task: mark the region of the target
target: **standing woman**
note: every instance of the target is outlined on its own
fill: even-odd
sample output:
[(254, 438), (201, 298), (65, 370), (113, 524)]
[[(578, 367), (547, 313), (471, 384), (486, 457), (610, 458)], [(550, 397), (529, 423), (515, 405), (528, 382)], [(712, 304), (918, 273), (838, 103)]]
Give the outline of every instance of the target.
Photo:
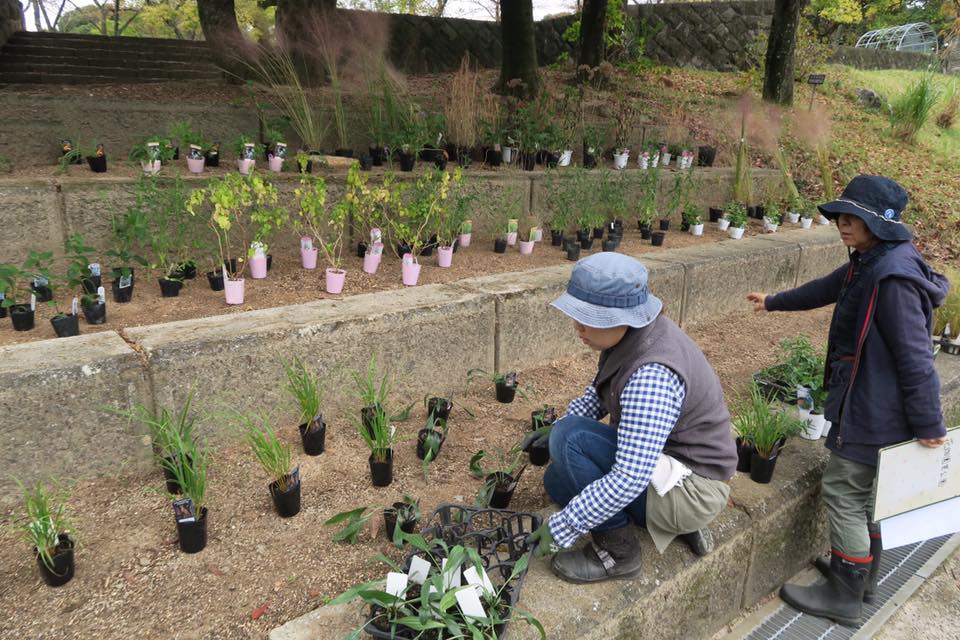
[(878, 449), (915, 438), (928, 448), (941, 446), (946, 433), (940, 406), (938, 376), (934, 367), (931, 337), (933, 310), (943, 302), (948, 288), (946, 279), (929, 267), (911, 242), (912, 234), (900, 219), (909, 196), (894, 180), (879, 176), (858, 176), (846, 187), (839, 199), (817, 207), (824, 216), (836, 222), (843, 242), (850, 251), (850, 262), (824, 277), (775, 295), (754, 292), (747, 295), (757, 311), (799, 311), (836, 304), (829, 330), (825, 380), (827, 392), (824, 414), (832, 423), (825, 446), (832, 451), (822, 478), (822, 494), (829, 520), (832, 550), (829, 563), (818, 559), (818, 568), (829, 577), (827, 583), (808, 587), (784, 585), (780, 596), (797, 610), (852, 625), (859, 622), (863, 601), (873, 600), (882, 547), (878, 525), (872, 521)]

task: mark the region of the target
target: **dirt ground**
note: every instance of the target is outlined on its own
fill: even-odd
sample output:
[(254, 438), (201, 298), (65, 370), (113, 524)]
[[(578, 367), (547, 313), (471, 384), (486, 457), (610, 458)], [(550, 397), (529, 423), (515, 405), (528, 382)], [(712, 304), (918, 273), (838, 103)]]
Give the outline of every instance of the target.
[[(244, 305), (226, 305), (223, 292), (212, 292), (204, 273), (209, 267), (200, 266), (196, 280), (188, 280), (177, 298), (161, 298), (157, 276), (137, 270), (133, 301), (121, 304), (113, 302), (108, 280), (103, 280), (107, 293), (107, 323), (92, 326), (81, 316), (80, 334), (109, 330), (119, 331), (131, 327), (303, 303), (329, 298), (339, 299), (350, 295), (402, 288), (399, 259), (386, 253), (376, 274), (367, 274), (362, 269), (362, 259), (357, 257), (355, 244), (344, 251), (344, 268), (348, 271), (343, 294), (332, 295), (325, 292), (324, 267), (321, 259), (316, 270), (309, 271), (302, 268), (297, 246), (291, 241), (286, 252), (278, 248), (274, 253), (272, 268), (265, 280), (253, 280), (247, 271)], [(531, 255), (520, 256), (517, 246), (509, 247), (506, 254), (494, 254), (492, 239), (474, 236), (471, 246), (457, 250), (451, 268), (436, 267), (436, 251), (432, 257), (421, 257), (420, 284), (446, 283), (481, 275), (518, 271), (567, 263), (562, 247), (552, 247), (547, 233), (546, 241), (539, 243)], [(717, 231), (715, 224), (705, 223), (704, 235), (699, 238), (678, 230), (667, 231), (663, 247), (653, 247), (648, 240), (642, 241), (634, 222), (634, 227), (626, 229), (619, 251), (632, 255), (652, 255), (674, 248), (728, 240), (727, 233)], [(49, 320), (57, 311), (52, 305), (38, 303), (34, 330), (15, 332), (9, 318), (0, 319), (0, 346), (56, 338)], [(745, 236), (763, 232), (759, 222), (752, 220)], [(592, 251), (580, 253), (584, 256), (600, 250), (601, 242), (595, 239)], [(60, 308), (68, 311), (69, 301), (60, 296)]]
[[(595, 356), (588, 355), (521, 372), (520, 380), (534, 392), (507, 405), (495, 403), (491, 386), (480, 383), (456, 399), (449, 436), (425, 483), (415, 452), (415, 434), (425, 416), (421, 406), (407, 422), (398, 425), (401, 441), (395, 448), (395, 482), (389, 487), (375, 490), (368, 479), (367, 452), (342, 416), (328, 416), (327, 452), (316, 458), (303, 455), (295, 425), (276, 425), (292, 448), (303, 477), (303, 512), (290, 519), (280, 519), (274, 512), (266, 487), (268, 479), (242, 445), (223, 447), (214, 452), (208, 494), (210, 537), (207, 548), (194, 556), (179, 553), (169, 500), (163, 497), (161, 472), (115, 476), (75, 484), (67, 510), (77, 531), (77, 576), (65, 586), (54, 590), (43, 584), (30, 550), (10, 525), (0, 529), (0, 566), (4, 567), (0, 603), (11, 619), (0, 627), (0, 639), (218, 638), (265, 638), (269, 630), (326, 602), (352, 584), (384, 575), (384, 567), (367, 564), (378, 551), (400, 557), (380, 533), (365, 532), (359, 545), (332, 542), (333, 531), (320, 525), (333, 514), (364, 505), (384, 506), (408, 494), (419, 497), (425, 514), (442, 501), (472, 501), (480, 483), (468, 476), (468, 458), (477, 450), (511, 446), (526, 430), (531, 409), (545, 403), (562, 408), (587, 385), (594, 372)], [(824, 341), (830, 312), (826, 309), (796, 314), (755, 314), (749, 311), (700, 326), (691, 331), (722, 378), (730, 404), (755, 370), (773, 362), (777, 340), (805, 332), (816, 342)], [(532, 511), (548, 505), (542, 486), (542, 467), (527, 468), (510, 507)], [(4, 524), (11, 525), (19, 510), (3, 513)], [(472, 419), (459, 407), (469, 407), (476, 417)], [(382, 527), (381, 516), (371, 521)]]

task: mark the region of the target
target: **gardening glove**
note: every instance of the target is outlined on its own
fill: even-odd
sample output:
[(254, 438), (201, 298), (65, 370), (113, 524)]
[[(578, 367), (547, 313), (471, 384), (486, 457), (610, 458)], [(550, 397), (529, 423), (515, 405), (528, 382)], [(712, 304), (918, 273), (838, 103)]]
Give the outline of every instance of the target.
[(549, 521), (544, 521), (544, 523), (526, 539), (528, 546), (537, 545), (534, 553), (534, 557), (541, 558), (555, 553), (559, 550), (550, 531), (549, 525)]
[(522, 442), (520, 447), (521, 451), (528, 452), (531, 447), (535, 446), (541, 446), (549, 441), (550, 434), (552, 429), (552, 425), (546, 426), (529, 433)]

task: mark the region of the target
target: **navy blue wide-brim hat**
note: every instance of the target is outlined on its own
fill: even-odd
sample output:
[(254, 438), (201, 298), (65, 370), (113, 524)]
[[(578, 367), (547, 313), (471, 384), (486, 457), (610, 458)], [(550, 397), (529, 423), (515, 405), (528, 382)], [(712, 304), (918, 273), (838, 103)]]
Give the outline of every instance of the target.
[(901, 185), (888, 177), (861, 175), (852, 179), (838, 199), (818, 206), (819, 211), (828, 219), (835, 220), (842, 214), (854, 215), (862, 219), (873, 235), (884, 241), (908, 241), (912, 239), (912, 232), (901, 218), (908, 201), (908, 194)]

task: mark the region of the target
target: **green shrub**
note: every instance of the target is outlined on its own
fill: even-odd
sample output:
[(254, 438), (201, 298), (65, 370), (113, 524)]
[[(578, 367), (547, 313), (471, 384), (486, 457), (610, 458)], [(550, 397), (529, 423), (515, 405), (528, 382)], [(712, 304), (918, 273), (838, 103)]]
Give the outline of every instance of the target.
[(934, 83), (931, 74), (924, 74), (921, 78), (909, 86), (906, 91), (894, 100), (890, 106), (890, 122), (894, 135), (908, 142), (914, 142), (918, 133), (927, 122), (940, 96), (940, 90)]

